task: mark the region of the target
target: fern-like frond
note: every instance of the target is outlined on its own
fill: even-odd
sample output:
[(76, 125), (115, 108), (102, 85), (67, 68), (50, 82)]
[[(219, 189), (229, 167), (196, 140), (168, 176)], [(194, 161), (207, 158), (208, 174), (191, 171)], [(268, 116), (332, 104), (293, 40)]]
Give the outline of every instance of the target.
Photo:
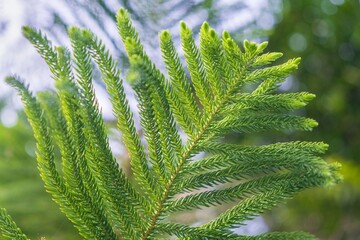
[(197, 131), (200, 125), (200, 110), (196, 103), (196, 100), (191, 87), (189, 81), (186, 76), (185, 70), (182, 65), (179, 57), (176, 51), (172, 40), (169, 31), (163, 31), (160, 36), (160, 45), (170, 78), (171, 86), (168, 91), (172, 91), (172, 94), (169, 94), (172, 98), (169, 99), (172, 103), (174, 114), (178, 122), (187, 134), (190, 135)]
[(26, 235), (22, 233), (22, 231), (18, 228), (16, 224), (12, 219), (7, 213), (5, 209), (1, 208), (0, 209), (0, 234), (1, 234), (5, 237), (10, 238), (8, 239), (25, 240), (29, 240)]
[[(166, 239), (170, 236), (187, 239), (316, 239), (310, 235), (302, 232), (286, 233), (269, 233), (256, 236), (244, 236), (236, 234), (232, 229), (242, 226), (245, 222), (294, 196), (299, 191), (318, 186), (329, 186), (341, 180), (338, 163), (327, 164), (321, 157), (329, 146), (320, 142), (286, 142), (257, 146), (224, 143), (219, 140), (230, 132), (238, 132), (242, 134), (270, 131), (298, 130), (309, 131), (318, 124), (315, 120), (294, 114), (294, 110), (305, 106), (316, 96), (310, 93), (275, 93), (278, 87), (298, 66), (300, 59), (295, 58), (278, 65), (272, 63), (283, 55), (279, 53), (264, 53), (267, 43), (245, 42), (240, 48), (226, 31), (220, 36), (205, 22), (200, 29), (200, 45), (195, 44), (192, 31), (184, 22), (180, 22), (180, 34), (186, 65), (182, 65), (168, 29), (159, 34), (160, 48), (165, 62), (168, 78), (159, 70), (146, 53), (127, 11), (120, 8), (116, 19), (120, 36), (125, 46), (131, 65), (128, 75), (128, 81), (133, 88), (137, 99), (142, 133), (146, 144), (142, 143), (141, 136), (136, 128), (116, 62), (104, 45), (90, 30), (84, 30), (73, 27), (68, 30), (73, 53), (62, 47), (53, 47), (48, 39), (40, 32), (27, 27), (23, 27), (23, 32), (48, 64), (55, 81), (56, 92), (39, 93), (36, 98), (21, 81), (14, 77), (8, 77), (7, 82), (19, 91), (25, 106), (25, 111), (34, 130), (38, 150), (37, 155), (38, 167), (46, 188), (63, 211), (79, 230), (81, 236), (87, 239)], [(122, 141), (128, 152), (134, 181), (124, 174), (110, 148), (105, 125), (93, 85), (93, 65), (98, 66), (110, 98), (118, 128), (122, 134)], [(231, 207), (210, 221), (199, 226), (193, 226), (172, 221), (169, 217), (180, 212), (220, 205), (228, 202)], [(0, 226), (4, 236), (23, 236), (3, 210), (0, 214)], [(56, 168), (54, 146), (60, 147), (62, 171)], [(185, 133), (185, 142), (179, 136)]]
[(206, 82), (206, 78), (205, 74), (204, 65), (202, 61), (201, 61), (199, 48), (197, 47), (193, 38), (193, 34), (191, 29), (187, 26), (185, 22), (180, 22), (180, 34), (182, 46), (186, 60), (187, 65), (196, 94), (202, 106), (204, 111), (209, 111), (211, 107), (211, 100), (213, 96), (210, 87)]
[(53, 198), (60, 206), (62, 210), (78, 229), (81, 235), (86, 238), (94, 238), (99, 237), (102, 235), (95, 226), (91, 215), (83, 215), (83, 209), (73, 194), (70, 192), (63, 179), (56, 168), (54, 152), (54, 146), (51, 139), (48, 126), (42, 110), (37, 100), (23, 83), (15, 77), (8, 77), (6, 80), (9, 84), (17, 89), (25, 105), (24, 108), (25, 112), (34, 131), (34, 135), (37, 141), (37, 147), (38, 151), (37, 154), (38, 168), (40, 172), (40, 175), (44, 181), (46, 190), (51, 194)]
[[(60, 106), (57, 97), (48, 92), (44, 92), (39, 96), (40, 100), (49, 120), (51, 129), (62, 154), (63, 172), (65, 184), (70, 191), (81, 205), (84, 212), (88, 215), (92, 217), (92, 223), (99, 223), (99, 229), (106, 234), (101, 235), (105, 238), (108, 237), (115, 238), (116, 236), (104, 212), (104, 201), (100, 195), (94, 179), (86, 162), (83, 155), (78, 156), (79, 152), (74, 147), (74, 142), (72, 142), (72, 135), (69, 134), (64, 116), (59, 112)], [(79, 146), (84, 147), (84, 143)]]

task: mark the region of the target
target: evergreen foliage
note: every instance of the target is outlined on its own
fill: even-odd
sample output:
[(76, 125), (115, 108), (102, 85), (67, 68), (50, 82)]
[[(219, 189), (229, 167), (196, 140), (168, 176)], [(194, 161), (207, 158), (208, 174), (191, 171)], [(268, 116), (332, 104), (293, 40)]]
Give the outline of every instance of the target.
[[(229, 132), (251, 133), (278, 130), (310, 130), (318, 124), (314, 120), (290, 113), (306, 105), (315, 95), (308, 93), (276, 93), (278, 86), (299, 65), (300, 59), (292, 59), (282, 64), (267, 66), (280, 57), (281, 53), (263, 53), (268, 43), (258, 44), (246, 41), (241, 49), (226, 31), (220, 36), (205, 22), (200, 29), (200, 46), (196, 46), (191, 30), (184, 22), (180, 22), (180, 35), (190, 80), (176, 52), (170, 33), (166, 31), (160, 32), (160, 45), (168, 74), (168, 78), (153, 64), (145, 52), (126, 10), (120, 9), (117, 15), (117, 25), (131, 64), (127, 79), (136, 93), (140, 115), (141, 129), (144, 133), (146, 145), (142, 141), (134, 123), (117, 64), (99, 39), (89, 31), (71, 27), (69, 31), (73, 55), (65, 48), (52, 46), (49, 40), (40, 32), (29, 27), (23, 27), (24, 36), (32, 43), (49, 66), (55, 81), (56, 92), (42, 92), (35, 97), (18, 77), (9, 77), (5, 80), (17, 89), (25, 105), (25, 110), (37, 141), (37, 157), (38, 167), (46, 189), (85, 239), (164, 239), (175, 236), (181, 239), (316, 239), (309, 234), (301, 232), (285, 233), (269, 233), (257, 236), (239, 236), (231, 230), (291, 197), (296, 193), (307, 188), (332, 185), (340, 180), (338, 164), (327, 164), (320, 156), (327, 148), (326, 144), (319, 142), (288, 142), (257, 146), (227, 144), (219, 140)], [(105, 126), (92, 84), (93, 62), (97, 65), (107, 88), (124, 145), (128, 151), (135, 183), (131, 182), (119, 166), (110, 148)], [(181, 211), (219, 205), (228, 202), (236, 204), (209, 222), (199, 226), (191, 226), (170, 221), (168, 216)], [(13, 239), (26, 239), (5, 211), (0, 210), (0, 228), (3, 236)], [(61, 167), (57, 167), (54, 151), (55, 146), (61, 151)], [(185, 143), (179, 136), (186, 133)]]

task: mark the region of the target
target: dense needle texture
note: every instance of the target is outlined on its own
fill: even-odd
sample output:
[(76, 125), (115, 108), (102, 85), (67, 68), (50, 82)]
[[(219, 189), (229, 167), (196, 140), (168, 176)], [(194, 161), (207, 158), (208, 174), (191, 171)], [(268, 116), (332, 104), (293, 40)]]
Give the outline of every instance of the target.
[[(305, 189), (320, 186), (329, 186), (340, 181), (337, 163), (328, 164), (320, 156), (328, 148), (323, 142), (279, 142), (261, 146), (224, 143), (221, 138), (232, 132), (243, 134), (270, 131), (298, 130), (309, 131), (318, 124), (315, 120), (294, 114), (292, 111), (305, 106), (315, 95), (306, 92), (292, 93), (280, 93), (276, 91), (279, 86), (298, 66), (300, 59), (292, 59), (275, 66), (274, 61), (281, 57), (281, 53), (263, 53), (268, 42), (257, 44), (246, 40), (240, 48), (226, 31), (220, 36), (206, 22), (201, 26), (199, 46), (195, 43), (192, 31), (184, 22), (180, 23), (181, 44), (186, 64), (185, 69), (173, 43), (171, 34), (166, 30), (159, 34), (160, 47), (167, 71), (165, 76), (148, 57), (126, 10), (120, 9), (117, 15), (117, 26), (131, 64), (127, 80), (135, 91), (138, 104), (142, 136), (135, 125), (117, 64), (101, 41), (89, 30), (72, 27), (68, 31), (72, 47), (72, 52), (63, 47), (53, 47), (48, 39), (41, 32), (28, 27), (23, 27), (23, 34), (33, 44), (50, 68), (55, 82), (56, 91), (48, 91), (33, 95), (18, 77), (14, 76), (6, 78), (7, 83), (16, 88), (23, 101), (25, 112), (33, 129), (37, 144), (37, 156), (38, 168), (47, 191), (78, 230), (81, 238), (104, 240), (123, 239), (127, 240), (164, 239), (250, 239), (317, 239), (312, 235), (301, 232), (284, 232), (268, 233), (257, 236), (243, 236), (235, 234), (232, 230), (252, 218), (291, 198), (294, 194)], [(130, 160), (133, 180), (129, 178), (120, 167), (110, 148), (106, 128), (95, 94), (93, 83), (93, 65), (98, 68), (111, 100), (114, 115)], [(220, 205), (226, 203), (232, 203), (231, 207), (207, 223), (197, 226), (180, 223), (169, 217), (179, 212)], [(28, 239), (2, 208), (0, 214), (0, 233), (7, 239)], [(59, 148), (61, 155), (61, 166), (57, 164), (54, 148)], [(180, 137), (181, 133), (187, 137), (185, 141)]]

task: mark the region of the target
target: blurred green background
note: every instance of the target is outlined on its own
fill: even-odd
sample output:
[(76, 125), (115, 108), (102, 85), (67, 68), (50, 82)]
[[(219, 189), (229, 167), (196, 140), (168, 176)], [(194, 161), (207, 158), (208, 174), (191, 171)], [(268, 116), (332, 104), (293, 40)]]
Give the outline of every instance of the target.
[[(303, 140), (324, 141), (331, 145), (326, 157), (327, 161), (337, 161), (343, 164), (344, 182), (330, 189), (312, 189), (299, 194), (285, 205), (280, 206), (264, 216), (265, 221), (250, 222), (249, 225), (263, 224), (262, 228), (248, 228), (248, 234), (254, 234), (258, 231), (271, 230), (302, 230), (311, 232), (321, 239), (346, 240), (360, 239), (360, 161), (359, 157), (360, 145), (360, 0), (304, 0), (300, 1), (262, 0), (251, 1), (239, 0), (203, 0), (191, 1), (169, 0), (136, 1), (116, 0), (57, 0), (53, 1), (39, 0), (0, 1), (0, 78), (15, 72), (27, 79), (33, 90), (52, 87), (48, 70), (32, 48), (20, 35), (20, 26), (24, 24), (41, 28), (57, 44), (69, 44), (66, 38), (66, 27), (74, 24), (91, 29), (102, 38), (119, 61), (122, 68), (126, 69), (128, 65), (113, 22), (117, 8), (123, 6), (129, 10), (149, 54), (160, 66), (162, 65), (156, 40), (158, 31), (167, 28), (175, 35), (175, 42), (178, 42), (177, 27), (180, 20), (185, 20), (196, 31), (205, 19), (219, 32), (227, 28), (239, 42), (245, 39), (257, 41), (269, 40), (269, 51), (279, 51), (284, 53), (283, 59), (300, 56), (302, 60), (300, 67), (281, 87), (280, 91), (308, 91), (316, 94), (317, 98), (301, 113), (317, 120), (320, 124), (312, 133), (304, 133), (280, 134), (274, 137), (283, 140)], [(12, 91), (0, 80), (1, 91), (0, 160), (0, 207), (5, 207), (24, 231), (35, 240), (45, 235), (48, 239), (79, 239), (74, 229), (45, 192), (37, 172), (34, 156), (35, 146), (31, 130), (21, 110), (21, 105)], [(233, 135), (231, 141), (255, 141), (259, 142), (274, 141), (255, 138), (247, 139), (242, 136)], [(104, 104), (104, 117), (112, 124), (112, 118)], [(112, 141), (116, 145), (119, 141), (115, 131), (111, 131)], [(119, 161), (125, 160), (121, 150), (116, 151)], [(101, 92), (102, 85), (99, 81), (97, 85)], [(126, 160), (122, 164), (126, 169)]]

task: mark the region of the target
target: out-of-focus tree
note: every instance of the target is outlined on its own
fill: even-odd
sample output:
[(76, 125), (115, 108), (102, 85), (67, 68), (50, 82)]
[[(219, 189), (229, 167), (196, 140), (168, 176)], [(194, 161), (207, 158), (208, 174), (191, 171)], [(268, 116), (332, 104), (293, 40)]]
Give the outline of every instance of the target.
[(319, 121), (319, 126), (315, 131), (317, 136), (331, 145), (330, 154), (335, 153), (355, 161), (360, 161), (358, 157), (360, 142), (360, 110), (359, 106), (360, 100), (360, 2), (353, 0), (323, 0), (317, 1), (306, 0), (302, 1), (284, 1), (284, 7), (282, 21), (277, 24), (269, 40), (269, 48), (284, 52), (287, 57), (302, 56), (302, 65), (289, 82), (288, 87), (306, 89), (317, 94), (317, 100), (307, 108), (308, 114)]
[(307, 90), (316, 94), (318, 98), (307, 107), (308, 115), (318, 120), (320, 126), (314, 129), (313, 139), (308, 138), (305, 140), (317, 140), (322, 139), (330, 145), (329, 158), (343, 162), (344, 183), (338, 186), (328, 193), (316, 190), (303, 193), (283, 208), (278, 209), (273, 215), (274, 218), (270, 221), (273, 228), (278, 229), (289, 229), (301, 225), (308, 231), (315, 233), (325, 239), (359, 239), (360, 233), (360, 161), (359, 157), (360, 135), (360, 2), (353, 0), (318, 0), (288, 1), (284, 0), (282, 19), (276, 26), (269, 40), (269, 49), (278, 50), (285, 53), (286, 57), (302, 56), (302, 64), (298, 71), (282, 87), (297, 90)]

